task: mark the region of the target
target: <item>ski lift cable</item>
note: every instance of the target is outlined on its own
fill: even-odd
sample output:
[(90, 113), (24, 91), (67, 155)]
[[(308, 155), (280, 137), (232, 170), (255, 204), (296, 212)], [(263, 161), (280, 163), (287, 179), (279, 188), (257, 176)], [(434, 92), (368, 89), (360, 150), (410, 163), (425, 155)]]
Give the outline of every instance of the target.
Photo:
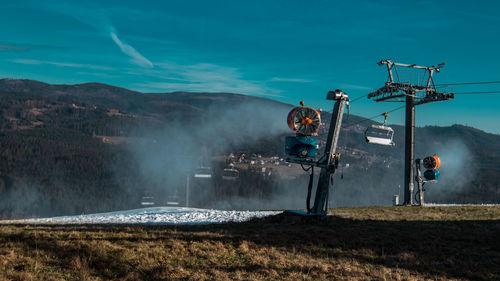
[[(350, 102), (348, 103), (352, 103), (361, 99), (368, 96), (371, 93), (367, 93), (369, 94), (362, 95), (358, 97), (348, 101)], [(410, 95), (405, 93), (404, 95), (408, 96), (412, 96), (418, 98), (420, 97), (415, 95)]]
[[(377, 115), (363, 119), (357, 122), (343, 126), (341, 127), (343, 128), (347, 128), (352, 126), (366, 121), (375, 119), (380, 117), (383, 116), (379, 114)], [(485, 91), (479, 92), (469, 92), (453, 93), (456, 94), (500, 94), (500, 91)], [(387, 112), (388, 113), (404, 108), (406, 106), (401, 106)], [(360, 99), (368, 95), (363, 95), (349, 102), (352, 102)], [(497, 83), (497, 82), (497, 81), (494, 81), (490, 82), (481, 82), (484, 83)], [(452, 85), (450, 84), (446, 84), (447, 85)], [(500, 84), (500, 81), (498, 81), (498, 84), (499, 82)], [(468, 84), (472, 84), (474, 83), (470, 83)], [(441, 85), (445, 85), (445, 84), (441, 84)]]
[(343, 129), (344, 127), (344, 129), (352, 126), (366, 121), (375, 119), (376, 118), (381, 116), (382, 115), (378, 114), (377, 115), (367, 118), (360, 120), (360, 121), (345, 125), (346, 126), (342, 126)]
[(483, 82), (473, 82), (455, 83), (449, 83), (437, 84), (434, 86), (444, 86), (461, 85), (471, 85), (488, 84), (499, 84), (500, 82), (500, 81), (485, 81)]
[[(450, 83), (436, 84), (433, 86), (444, 86), (463, 85), (470, 85), (489, 84), (500, 84), (500, 81), (486, 81), (482, 82), (474, 82), (454, 83)], [(362, 95), (349, 101), (351, 103), (361, 99), (369, 95), (370, 94), (364, 94), (366, 95)], [(496, 94), (496, 91), (492, 91), (490, 92), (477, 92), (457, 93), (454, 94), (460, 94), (479, 93), (491, 93), (495, 92)]]
[(469, 92), (453, 93), (454, 94), (489, 94), (498, 93), (496, 94), (500, 93), (500, 91), (485, 91), (479, 92), (479, 91), (477, 92)]
[(351, 103), (361, 99), (369, 95), (370, 94), (364, 94), (366, 95), (362, 95), (356, 98), (349, 101), (349, 103)]
[[(345, 125), (347, 126), (342, 126), (343, 129), (353, 126), (358, 124), (369, 120), (373, 120), (380, 117), (385, 116), (382, 114), (377, 114), (375, 116), (363, 119), (357, 122), (356, 122), (349, 124)], [(390, 113), (401, 109), (405, 107), (407, 105), (403, 105), (403, 106), (398, 107), (383, 113)]]

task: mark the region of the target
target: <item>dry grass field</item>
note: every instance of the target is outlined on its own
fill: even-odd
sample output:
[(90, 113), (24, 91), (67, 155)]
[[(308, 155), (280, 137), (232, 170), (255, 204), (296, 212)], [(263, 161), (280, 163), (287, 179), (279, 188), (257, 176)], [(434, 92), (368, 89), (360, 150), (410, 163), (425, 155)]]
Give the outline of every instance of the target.
[(374, 207), (370, 208), (347, 208), (331, 209), (331, 214), (324, 219), (281, 215), (237, 224), (194, 226), (68, 225), (24, 225), (0, 224), (0, 280), (284, 280), (500, 280), (500, 207)]

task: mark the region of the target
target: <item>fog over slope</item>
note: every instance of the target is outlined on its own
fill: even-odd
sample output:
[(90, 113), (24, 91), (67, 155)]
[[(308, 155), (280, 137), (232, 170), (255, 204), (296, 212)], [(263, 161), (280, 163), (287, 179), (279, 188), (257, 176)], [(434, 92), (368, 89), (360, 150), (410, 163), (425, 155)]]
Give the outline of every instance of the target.
[[(304, 208), (308, 175), (296, 166), (274, 168), (272, 176), (264, 178), (254, 169), (241, 169), (240, 182), (228, 184), (221, 179), (222, 169), (226, 167), (224, 160), (228, 154), (260, 154), (267, 159), (273, 156), (284, 157), (284, 137), (293, 134), (286, 126), (286, 115), (293, 106), (268, 99), (227, 93), (188, 93), (184, 92), (145, 94), (98, 83), (74, 85), (52, 85), (30, 80), (1, 79), (0, 84), (0, 105), (2, 109), (0, 135), (0, 145), (4, 148), (0, 154), (0, 214), (5, 218), (16, 217), (78, 214), (136, 208), (143, 195), (153, 193), (163, 204), (168, 196), (185, 188), (187, 176), (201, 166), (210, 167), (213, 173), (211, 182), (192, 182), (194, 192), (207, 192), (215, 194), (197, 207), (245, 209), (263, 209)], [(500, 201), (498, 166), (500, 162), (500, 136), (459, 125), (448, 127), (425, 127), (416, 129), (416, 157), (423, 157), (437, 153), (442, 162), (440, 182), (426, 186), (426, 201), (466, 203), (496, 203)], [(372, 121), (346, 126), (362, 119), (351, 114), (346, 120), (339, 139), (341, 166), (335, 176), (330, 206), (390, 205), (403, 180), (404, 128), (395, 125), (395, 147), (370, 146), (364, 142), (364, 130)], [(323, 111), (322, 117), (328, 129), (330, 114)], [(326, 131), (319, 138), (326, 139)]]

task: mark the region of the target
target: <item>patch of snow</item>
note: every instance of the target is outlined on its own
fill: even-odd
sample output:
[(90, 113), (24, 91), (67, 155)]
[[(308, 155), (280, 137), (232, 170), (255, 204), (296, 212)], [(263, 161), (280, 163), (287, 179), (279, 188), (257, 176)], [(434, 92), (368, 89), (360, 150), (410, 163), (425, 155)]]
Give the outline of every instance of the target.
[(253, 218), (259, 218), (274, 215), (281, 213), (277, 211), (232, 211), (174, 207), (155, 207), (151, 208), (147, 208), (123, 211), (72, 216), (67, 216), (44, 218), (0, 221), (4, 223), (35, 223), (58, 224), (144, 224), (167, 225), (211, 224), (217, 224), (231, 222), (242, 222), (247, 221)]

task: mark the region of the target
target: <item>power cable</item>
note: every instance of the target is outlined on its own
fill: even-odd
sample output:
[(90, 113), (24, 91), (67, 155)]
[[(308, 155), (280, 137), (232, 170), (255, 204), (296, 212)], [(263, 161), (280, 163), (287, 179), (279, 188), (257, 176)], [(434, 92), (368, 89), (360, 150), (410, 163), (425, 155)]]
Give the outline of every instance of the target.
[(314, 166), (309, 166), (309, 168), (305, 168), (303, 164), (301, 164), (301, 166), (304, 171), (308, 171), (312, 169), (311, 168)]

